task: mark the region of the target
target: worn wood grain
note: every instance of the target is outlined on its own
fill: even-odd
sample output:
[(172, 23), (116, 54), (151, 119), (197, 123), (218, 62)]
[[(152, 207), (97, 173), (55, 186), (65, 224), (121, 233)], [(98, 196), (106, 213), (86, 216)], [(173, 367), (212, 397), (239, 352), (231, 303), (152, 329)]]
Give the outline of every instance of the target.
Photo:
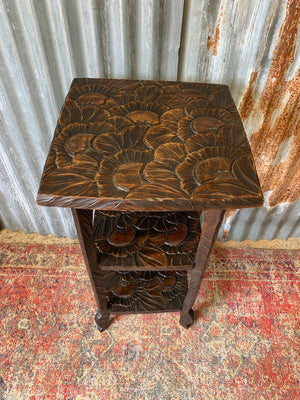
[(130, 213), (110, 211), (104, 211), (96, 210), (94, 222), (95, 241), (98, 252), (98, 263), (102, 270), (119, 270), (123, 271), (138, 270), (174, 270), (178, 269), (183, 270), (192, 269), (201, 232), (200, 219), (200, 214), (197, 212), (151, 212), (147, 213), (135, 212)]
[(109, 321), (110, 317), (107, 305), (107, 301), (105, 293), (104, 277), (105, 273), (99, 269), (97, 259), (97, 253), (95, 243), (93, 225), (93, 211), (89, 210), (72, 209), (73, 216), (78, 235), (78, 236), (86, 266), (94, 293), (98, 308), (98, 312), (96, 314), (95, 319), (97, 326), (100, 331), (104, 331), (109, 325)]
[(173, 311), (177, 311), (181, 310), (188, 286), (186, 271), (134, 271), (130, 272), (112, 271), (105, 274), (104, 279), (105, 293), (107, 297), (107, 302), (109, 311), (116, 314), (121, 313), (149, 313)]
[(194, 316), (192, 308), (200, 288), (201, 281), (214, 243), (222, 221), (224, 214), (224, 210), (205, 210), (203, 213), (203, 221), (202, 232), (195, 259), (195, 263), (191, 273), (191, 281), (189, 286), (187, 295), (185, 298), (181, 313), (180, 322), (183, 327), (188, 328), (192, 324)]
[(163, 211), (166, 203), (169, 210), (199, 210), (203, 208), (236, 208), (261, 206), (263, 200), (249, 144), (239, 116), (227, 86), (210, 84), (96, 79), (74, 79), (60, 115), (38, 193), (38, 203), (42, 205), (66, 207), (144, 211)]

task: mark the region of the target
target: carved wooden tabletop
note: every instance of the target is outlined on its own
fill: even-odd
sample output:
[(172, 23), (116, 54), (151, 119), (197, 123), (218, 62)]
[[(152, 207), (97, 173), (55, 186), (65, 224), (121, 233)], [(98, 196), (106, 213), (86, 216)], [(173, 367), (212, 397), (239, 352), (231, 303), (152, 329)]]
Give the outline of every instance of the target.
[(199, 210), (203, 208), (232, 208), (255, 207), (262, 205), (263, 199), (249, 144), (238, 113), (227, 86), (207, 84), (147, 81), (92, 79), (74, 79), (61, 112), (48, 158), (45, 166), (38, 195), (38, 204), (46, 206), (57, 206), (77, 208), (122, 210), (126, 211)]

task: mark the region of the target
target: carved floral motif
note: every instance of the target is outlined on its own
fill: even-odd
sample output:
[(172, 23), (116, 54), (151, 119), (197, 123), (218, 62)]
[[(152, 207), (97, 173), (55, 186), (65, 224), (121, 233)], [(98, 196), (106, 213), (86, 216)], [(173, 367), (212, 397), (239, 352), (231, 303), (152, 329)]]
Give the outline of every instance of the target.
[(98, 262), (100, 266), (106, 266), (130, 268), (134, 266), (137, 268), (149, 268), (153, 267), (162, 269), (171, 266), (190, 266), (193, 264), (198, 243), (201, 231), (198, 212), (179, 212), (171, 213), (167, 212), (155, 213), (125, 213), (99, 210), (95, 212), (94, 227), (96, 248), (98, 249)]
[(145, 271), (123, 272), (116, 272), (112, 271), (105, 274), (104, 279), (104, 284), (106, 288), (106, 295), (108, 302), (109, 311), (114, 313), (131, 312), (153, 312), (171, 310), (180, 310), (187, 292), (187, 280), (186, 271), (161, 271), (157, 272)]
[(219, 85), (188, 83), (92, 79), (77, 79), (73, 83), (62, 110), (40, 188), (40, 193), (56, 196), (96, 197), (101, 199), (130, 199), (134, 200), (161, 199), (209, 200), (211, 205), (222, 197), (232, 205), (232, 197), (236, 198), (236, 206), (250, 198), (250, 204), (259, 205), (262, 199), (250, 148), (237, 111), (227, 87)]

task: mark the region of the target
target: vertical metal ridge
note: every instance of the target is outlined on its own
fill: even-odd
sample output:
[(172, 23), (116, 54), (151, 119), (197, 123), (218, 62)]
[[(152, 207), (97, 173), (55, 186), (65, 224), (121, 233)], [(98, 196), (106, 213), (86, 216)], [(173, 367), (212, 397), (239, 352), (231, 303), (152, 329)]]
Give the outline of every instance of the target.
[(99, 27), (99, 9), (97, 0), (90, 0), (87, 2), (82, 2), (82, 6), (86, 6), (84, 12), (86, 13), (84, 35), (90, 39), (86, 42), (88, 58), (89, 66), (88, 68), (89, 77), (95, 78), (104, 76), (104, 66), (103, 52), (100, 38)]
[[(146, 0), (141, 0), (136, 3), (135, 23), (136, 35), (136, 77), (139, 79), (152, 79), (157, 68), (155, 57), (156, 46), (150, 46), (157, 41), (157, 31), (159, 23), (159, 14), (155, 20), (154, 13), (158, 3), (153, 0), (145, 1)], [(147, 4), (151, 4), (148, 9)]]
[(176, 81), (179, 73), (179, 55), (182, 35), (183, 23), (184, 0), (179, 0), (175, 2), (171, 0), (165, 0), (164, 11), (164, 18), (162, 22), (162, 28), (163, 40), (161, 44), (160, 80), (172, 80)]
[(105, 39), (106, 57), (107, 62), (109, 65), (109, 77), (122, 78), (129, 78), (131, 69), (130, 57), (129, 22), (128, 7), (126, 7), (128, 1), (112, 0), (112, 1), (104, 3), (101, 8), (102, 16), (101, 20), (103, 25), (102, 30)]

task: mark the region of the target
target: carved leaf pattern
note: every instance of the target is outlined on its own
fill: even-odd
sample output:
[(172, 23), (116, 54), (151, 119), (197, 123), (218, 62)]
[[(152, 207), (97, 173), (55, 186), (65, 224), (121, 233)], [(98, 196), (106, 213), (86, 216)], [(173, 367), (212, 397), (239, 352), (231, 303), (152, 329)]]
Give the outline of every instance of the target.
[(94, 223), (95, 241), (98, 253), (98, 263), (101, 268), (106, 268), (111, 267), (121, 269), (129, 269), (134, 267), (142, 269), (162, 269), (172, 267), (184, 266), (189, 269), (192, 267), (194, 260), (200, 236), (201, 230), (198, 212), (182, 212), (136, 213), (138, 212), (127, 213), (97, 210), (95, 213)]
[(59, 119), (39, 191), (40, 195), (106, 199), (155, 200), (163, 199), (200, 200), (211, 206), (220, 204), (219, 199), (224, 198), (222, 206), (226, 208), (226, 201), (229, 207), (242, 205), (257, 206), (262, 203), (262, 196), (249, 144), (233, 101), (226, 86), (208, 84), (143, 81), (94, 79), (75, 79), (68, 94)]
[[(108, 302), (109, 311), (113, 313), (134, 312), (150, 312), (170, 310), (181, 310), (187, 291), (187, 280), (186, 271), (160, 271), (156, 272), (150, 271), (118, 272), (106, 272), (103, 277), (104, 281), (105, 292)], [(97, 275), (94, 278), (97, 284)]]

